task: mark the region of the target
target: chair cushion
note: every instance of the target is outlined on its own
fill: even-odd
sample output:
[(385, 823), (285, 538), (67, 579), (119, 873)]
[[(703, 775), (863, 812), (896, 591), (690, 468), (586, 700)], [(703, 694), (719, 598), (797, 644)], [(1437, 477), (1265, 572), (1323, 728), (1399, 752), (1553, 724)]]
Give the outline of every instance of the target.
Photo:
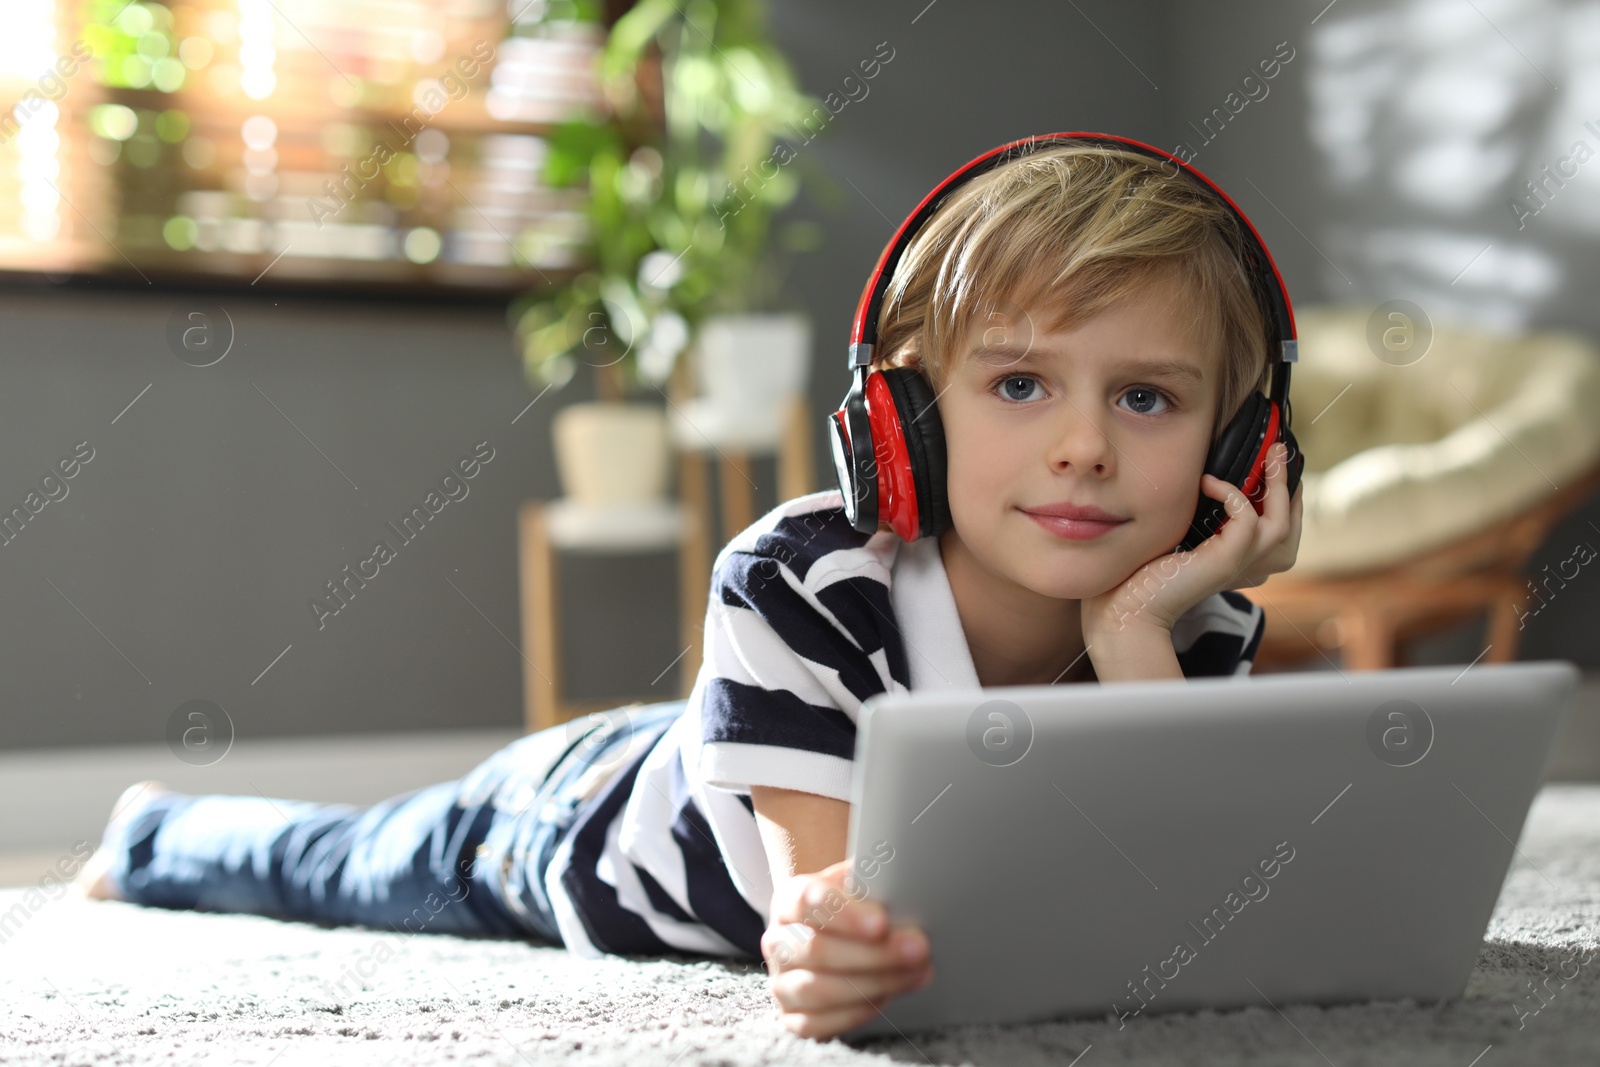
[(1302, 537), (1293, 577), (1346, 575), (1399, 563), (1461, 539), (1535, 505), (1600, 459), (1600, 349), (1579, 335), (1555, 331), (1510, 336), (1436, 323), (1431, 347), (1417, 362), (1398, 367), (1376, 357), (1366, 341), (1370, 306), (1296, 309), (1300, 353), (1291, 382), (1292, 428), (1306, 456)]

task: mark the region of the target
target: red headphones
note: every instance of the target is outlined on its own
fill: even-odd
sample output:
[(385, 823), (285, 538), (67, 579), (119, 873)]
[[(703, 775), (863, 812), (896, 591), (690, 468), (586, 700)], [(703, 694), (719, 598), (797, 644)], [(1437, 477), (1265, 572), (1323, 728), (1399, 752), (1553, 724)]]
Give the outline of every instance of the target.
[[(1242, 489), (1260, 514), (1263, 507), (1267, 450), (1282, 439), (1288, 448), (1287, 489), (1292, 497), (1305, 461), (1290, 430), (1289, 366), (1297, 360), (1297, 341), (1292, 311), (1282, 279), (1259, 234), (1236, 204), (1201, 172), (1156, 147), (1127, 138), (1089, 132), (1066, 132), (1024, 138), (986, 152), (949, 176), (928, 194), (895, 233), (881, 255), (857, 308), (848, 353), (853, 382), (839, 410), (829, 416), (833, 459), (848, 521), (860, 532), (875, 533), (882, 519), (905, 541), (938, 535), (950, 527), (945, 440), (932, 386), (918, 369), (901, 367), (878, 370), (871, 367), (881, 303), (906, 246), (955, 189), (991, 169), (1039, 150), (1078, 142), (1141, 152), (1191, 175), (1216, 194), (1237, 217), (1249, 244), (1241, 259), (1257, 298), (1272, 315), (1280, 345), (1280, 357), (1270, 363), (1270, 397), (1253, 389), (1207, 454), (1205, 471)], [(1188, 533), (1177, 549), (1191, 550), (1217, 530), (1227, 518), (1222, 504), (1202, 494)]]

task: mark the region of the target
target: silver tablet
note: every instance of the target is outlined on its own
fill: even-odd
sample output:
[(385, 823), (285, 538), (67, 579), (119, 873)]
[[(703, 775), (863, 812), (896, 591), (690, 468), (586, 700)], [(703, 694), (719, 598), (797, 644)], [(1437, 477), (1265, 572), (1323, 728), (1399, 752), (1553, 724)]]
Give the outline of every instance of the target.
[(867, 700), (858, 723), (849, 846), (854, 862), (847, 894), (883, 901), (893, 924), (918, 923), (928, 932), (937, 977), (928, 988), (899, 997), (846, 1038), (902, 1033), (955, 1023), (1032, 1021), (1076, 1015), (1113, 1016), (1122, 1028), (1146, 1013), (1306, 1002), (1323, 1004), (1409, 997), (1431, 1003), (1463, 992), (1534, 795), (1542, 782), (1580, 673), (1570, 662), (1554, 661), (1363, 672), (1305, 672), (1238, 678), (907, 693)]

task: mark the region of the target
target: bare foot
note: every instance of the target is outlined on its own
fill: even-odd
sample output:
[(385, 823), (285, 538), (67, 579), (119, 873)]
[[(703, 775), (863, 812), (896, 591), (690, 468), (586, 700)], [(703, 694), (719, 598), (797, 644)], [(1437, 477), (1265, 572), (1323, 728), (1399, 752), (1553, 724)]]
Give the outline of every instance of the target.
[[(120, 899), (109, 876), (112, 858), (104, 848), (97, 848), (75, 877), (73, 884), (78, 893), (87, 900), (111, 900)], [(163, 782), (148, 780), (130, 786), (122, 793), (112, 807), (106, 830), (120, 826), (132, 818), (156, 796), (169, 791)]]

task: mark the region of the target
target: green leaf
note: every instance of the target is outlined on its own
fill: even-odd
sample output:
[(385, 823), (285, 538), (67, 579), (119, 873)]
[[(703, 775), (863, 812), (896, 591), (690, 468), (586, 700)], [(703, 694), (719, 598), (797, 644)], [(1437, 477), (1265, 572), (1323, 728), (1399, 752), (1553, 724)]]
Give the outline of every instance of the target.
[(578, 120), (559, 124), (546, 139), (548, 148), (541, 179), (551, 187), (568, 187), (589, 169), (596, 155), (607, 150), (616, 151), (620, 149), (620, 135), (611, 124)]
[[(570, 375), (575, 357), (596, 367), (617, 360), (609, 374), (624, 385), (641, 386), (636, 351), (651, 323), (670, 308), (694, 328), (715, 310), (750, 310), (778, 294), (782, 262), (791, 253), (816, 247), (820, 236), (814, 224), (775, 223), (775, 214), (794, 200), (801, 185), (828, 179), (810, 158), (777, 164), (773, 146), (796, 136), (791, 127), (817, 112), (830, 119), (818, 100), (800, 91), (782, 53), (770, 42), (762, 0), (638, 0), (611, 29), (600, 61), (605, 112), (563, 123), (549, 133), (543, 180), (552, 187), (585, 187), (584, 229), (568, 238), (589, 268), (566, 284), (532, 295), (512, 312), (527, 363), (552, 383)], [(681, 275), (667, 291), (639, 284), (643, 257), (657, 251), (676, 259)], [(647, 106), (645, 65), (658, 55), (664, 114)]]
[(609, 81), (631, 78), (633, 70), (645, 48), (665, 24), (678, 13), (675, 4), (668, 0), (642, 0), (615, 22), (602, 55), (601, 76)]

